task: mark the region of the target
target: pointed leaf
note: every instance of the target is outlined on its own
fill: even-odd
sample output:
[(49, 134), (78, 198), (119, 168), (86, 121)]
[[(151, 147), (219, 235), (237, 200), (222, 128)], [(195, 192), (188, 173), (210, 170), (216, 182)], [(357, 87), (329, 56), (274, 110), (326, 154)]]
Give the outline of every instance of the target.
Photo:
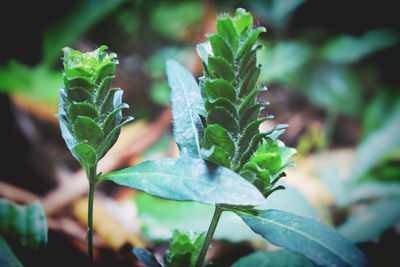
[(261, 71), (260, 67), (254, 66), (248, 72), (240, 85), (240, 91), (239, 96), (243, 96), (247, 95), (253, 91), (255, 87), (257, 82), (260, 75), (260, 71)]
[(91, 145), (96, 148), (104, 138), (104, 134), (102, 130), (96, 122), (90, 118), (86, 116), (78, 116), (74, 125), (74, 131), (75, 135), (81, 142), (90, 144)]
[(224, 108), (222, 107), (217, 107), (210, 111), (210, 112), (207, 117), (207, 123), (210, 124), (219, 124), (226, 129), (231, 132), (237, 132), (239, 129), (239, 125), (233, 114), (232, 114)]
[(103, 130), (106, 134), (110, 132), (120, 121), (122, 116), (122, 110), (125, 109), (129, 108), (129, 105), (125, 103), (122, 103), (121, 105), (112, 112), (108, 114), (104, 121), (102, 126)]
[(227, 43), (232, 47), (232, 51), (235, 53), (238, 47), (239, 43), (239, 37), (234, 26), (230, 17), (229, 16), (225, 16), (223, 17), (218, 19), (217, 22), (217, 30), (218, 34), (222, 36), (226, 42)]
[(266, 32), (266, 29), (263, 27), (259, 27), (251, 33), (251, 34), (247, 39), (243, 45), (241, 46), (237, 56), (239, 60), (240, 60), (243, 55), (249, 50), (253, 47), (257, 40), (259, 35), (264, 32)]
[(237, 110), (234, 103), (231, 102), (231, 101), (224, 97), (219, 97), (219, 98), (212, 100), (206, 100), (205, 105), (206, 111), (210, 114), (212, 110), (218, 107), (219, 108), (223, 108), (235, 117), (237, 117)]
[(100, 113), (103, 114), (114, 110), (116, 99), (118, 99), (121, 101), (117, 101), (120, 105), (122, 101), (121, 102), (123, 91), (119, 88), (112, 88), (107, 92), (106, 96), (103, 101), (100, 108)]
[[(100, 179), (112, 181), (120, 185), (126, 186), (147, 192), (152, 195), (168, 199), (182, 201), (196, 201), (207, 204), (217, 204), (240, 205), (252, 206), (260, 204), (264, 201), (264, 197), (254, 186), (234, 172), (226, 168), (217, 166), (200, 159), (190, 158), (180, 158), (176, 159), (170, 158), (171, 159), (152, 160), (146, 161), (138, 165), (108, 174), (102, 176)], [(234, 190), (235, 194), (231, 194)]]
[(342, 236), (335, 230), (314, 220), (303, 217), (286, 212), (277, 210), (267, 210), (263, 211), (257, 211), (253, 214), (238, 211), (237, 213), (252, 230), (259, 234), (272, 243), (278, 246), (284, 247), (294, 252), (304, 255), (318, 265), (323, 266), (366, 266), (366, 260), (362, 252), (349, 241)]
[(92, 103), (93, 101), (92, 96), (89, 91), (81, 87), (73, 87), (75, 88), (68, 89), (67, 92), (67, 96), (68, 102), (87, 102)]
[(234, 72), (230, 64), (223, 58), (221, 57), (211, 56), (209, 57), (208, 58), (208, 68), (212, 77), (215, 78), (221, 78), (228, 81), (232, 81), (234, 78)]
[(215, 79), (213, 80), (207, 80), (204, 85), (205, 91), (207, 95), (207, 97), (212, 99), (216, 99), (220, 97), (224, 97), (228, 99), (234, 103), (237, 99), (237, 94), (235, 88), (228, 82), (222, 79)]
[(212, 147), (214, 145), (218, 146), (226, 151), (229, 155), (229, 156), (233, 156), (235, 152), (235, 145), (231, 137), (225, 128), (217, 124), (211, 124), (205, 129), (204, 133), (204, 137), (205, 147), (208, 148)]
[(216, 56), (224, 58), (228, 63), (231, 63), (233, 60), (233, 55), (232, 50), (224, 40), (221, 36), (214, 34), (216, 35), (209, 35), (208, 38), (213, 51), (213, 54)]
[(205, 114), (203, 100), (200, 94), (200, 90), (192, 74), (175, 61), (169, 60), (167, 63), (167, 73), (169, 85), (171, 89), (171, 102), (173, 118), (174, 137), (179, 148), (181, 156), (200, 157), (200, 147), (199, 130), (202, 124), (198, 113)]
[(88, 169), (96, 164), (97, 160), (96, 152), (95, 152), (94, 148), (87, 144), (83, 144), (83, 143), (74, 147), (73, 151), (78, 155), (79, 155), (79, 161), (85, 168), (85, 170), (89, 170)]
[(99, 105), (105, 97), (112, 84), (114, 77), (115, 76), (110, 76), (108, 77), (107, 77), (102, 81), (97, 90), (95, 99), (97, 104)]

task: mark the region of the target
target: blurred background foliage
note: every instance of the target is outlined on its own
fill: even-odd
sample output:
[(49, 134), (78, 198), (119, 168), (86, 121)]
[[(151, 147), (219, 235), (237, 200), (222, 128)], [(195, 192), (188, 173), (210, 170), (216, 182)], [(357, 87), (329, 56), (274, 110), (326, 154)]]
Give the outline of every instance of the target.
[[(291, 126), (284, 136), (285, 141), (298, 149), (297, 167), (288, 172), (287, 190), (274, 194), (265, 205), (320, 219), (338, 228), (342, 233), (360, 246), (370, 258), (372, 265), (379, 265), (384, 258), (400, 263), (399, 257), (389, 252), (389, 248), (400, 245), (398, 226), (400, 218), (400, 99), (399, 91), (400, 26), (396, 9), (391, 1), (378, 2), (295, 0), (198, 1), (90, 0), (34, 2), (8, 1), (6, 9), (18, 23), (14, 23), (5, 17), (1, 18), (3, 40), (0, 55), (0, 106), (3, 120), (1, 145), (8, 158), (3, 164), (1, 180), (26, 189), (44, 198), (57, 187), (59, 173), (67, 170), (76, 170), (77, 166), (65, 150), (59, 134), (54, 115), (57, 109), (58, 89), (61, 83), (61, 48), (68, 46), (87, 51), (105, 43), (120, 56), (116, 84), (124, 89), (126, 101), (133, 107), (128, 111), (137, 118), (135, 131), (148, 127), (152, 134), (144, 135), (130, 133), (123, 138), (147, 144), (129, 163), (136, 163), (145, 159), (169, 156), (176, 156), (169, 121), (162, 127), (156, 122), (168, 111), (169, 93), (165, 75), (165, 61), (170, 58), (176, 59), (198, 76), (201, 72), (201, 63), (195, 52), (195, 44), (205, 40), (204, 34), (214, 31), (215, 16), (221, 12), (231, 12), (238, 7), (244, 7), (253, 13), (259, 24), (267, 27), (259, 54), (259, 63), (263, 65), (260, 81), (270, 89), (262, 96), (271, 103), (266, 112), (275, 115), (277, 123), (287, 123)], [(154, 198), (143, 194), (133, 194), (142, 233), (148, 241), (164, 243), (174, 229), (201, 231), (205, 229), (212, 212), (210, 207), (193, 203), (182, 204)], [(215, 238), (234, 242), (257, 239), (233, 214), (225, 214)], [(99, 188), (110, 197), (112, 190), (105, 186)], [(139, 138), (154, 138), (148, 142)]]

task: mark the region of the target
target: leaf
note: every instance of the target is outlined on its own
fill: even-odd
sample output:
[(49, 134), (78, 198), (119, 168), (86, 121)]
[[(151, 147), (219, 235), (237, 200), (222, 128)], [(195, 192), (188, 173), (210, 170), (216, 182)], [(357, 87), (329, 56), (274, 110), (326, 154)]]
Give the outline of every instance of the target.
[(172, 238), (169, 249), (167, 253), (167, 267), (194, 267), (202, 246), (205, 237), (205, 233), (197, 235), (192, 232), (187, 233), (174, 230)]
[(257, 29), (253, 31), (249, 37), (248, 37), (244, 43), (240, 48), (238, 53), (237, 58), (240, 60), (245, 53), (253, 47), (257, 40), (259, 35), (262, 33), (266, 32), (266, 29), (263, 27), (258, 27)]
[(264, 211), (254, 211), (254, 214), (237, 211), (236, 212), (252, 230), (259, 234), (272, 243), (278, 246), (284, 247), (294, 252), (304, 255), (318, 265), (323, 266), (366, 266), (366, 261), (363, 254), (350, 242), (333, 229), (314, 220), (292, 214), (287, 212), (276, 210), (266, 210)]
[(200, 94), (200, 90), (192, 74), (189, 72), (178, 63), (172, 60), (167, 60), (167, 73), (169, 85), (171, 89), (171, 102), (173, 118), (174, 137), (179, 148), (181, 156), (196, 157), (201, 158), (200, 153), (200, 149), (199, 128), (201, 124), (199, 113), (205, 113), (203, 100)]
[(213, 78), (221, 78), (228, 81), (232, 81), (234, 78), (234, 72), (231, 66), (224, 58), (220, 57), (213, 56), (209, 56), (208, 59), (208, 66), (210, 73)]
[(82, 102), (78, 103), (71, 103), (69, 109), (68, 108), (69, 118), (71, 118), (73, 122), (79, 116), (86, 116), (94, 120), (98, 120), (99, 116), (99, 113), (96, 108), (92, 105), (88, 103)]
[(222, 36), (226, 42), (228, 44), (233, 48), (231, 49), (235, 52), (237, 50), (239, 43), (239, 37), (234, 26), (230, 17), (228, 16), (224, 16), (226, 17), (219, 18), (217, 21), (217, 30), (218, 34)]
[(233, 264), (232, 267), (247, 267), (251, 266), (264, 267), (271, 267), (269, 266), (278, 267), (311, 267), (316, 266), (306, 258), (294, 253), (284, 249), (272, 251), (261, 251), (253, 253), (244, 257), (243, 257)]
[(244, 79), (240, 85), (240, 91), (239, 95), (241, 96), (245, 96), (252, 92), (253, 91), (258, 79), (260, 75), (261, 68), (259, 66), (255, 66), (253, 65), (244, 78)]
[(213, 109), (212, 109), (208, 115), (207, 120), (207, 124), (218, 124), (227, 129), (228, 131), (233, 132), (237, 132), (239, 129), (239, 125), (233, 114), (232, 114), (223, 107), (218, 106)]
[(86, 171), (88, 171), (90, 167), (94, 166), (96, 164), (97, 160), (96, 152), (95, 151), (92, 146), (82, 143), (74, 147), (73, 152), (75, 154), (79, 155), (79, 162), (84, 166)]
[(238, 8), (235, 13), (235, 15), (233, 19), (233, 22), (235, 26), (238, 33), (241, 34), (249, 30), (253, 25), (253, 18), (250, 12), (245, 12), (247, 11), (242, 8)]
[(399, 103), (393, 113), (389, 115), (382, 127), (368, 135), (366, 139), (357, 147), (356, 154), (355, 158), (358, 160), (354, 162), (352, 168), (351, 179), (354, 181), (358, 179), (372, 169), (375, 165), (395, 151), (400, 148), (400, 129), (398, 119), (400, 116), (400, 105)]
[(218, 146), (225, 150), (230, 156), (233, 156), (235, 152), (235, 145), (231, 137), (225, 128), (224, 128), (217, 124), (211, 124), (205, 129), (204, 133), (204, 137), (205, 147), (209, 148), (214, 145)]
[(237, 116), (237, 110), (235, 104), (231, 102), (231, 101), (224, 97), (220, 97), (214, 100), (206, 100), (205, 103), (206, 112), (211, 113), (212, 110), (216, 108), (220, 108), (224, 109), (229, 112), (229, 113), (235, 117)]
[(0, 235), (2, 235), (8, 240), (12, 240), (16, 241), (24, 247), (36, 249), (43, 246), (47, 243), (47, 225), (46, 216), (43, 208), (39, 201), (37, 201), (29, 205), (21, 206), (4, 199), (0, 199)]
[(224, 97), (228, 99), (233, 102), (236, 102), (237, 98), (237, 96), (235, 88), (228, 82), (222, 79), (215, 79), (213, 80), (207, 80), (204, 85), (206, 94), (207, 94), (208, 99), (216, 99), (220, 97)]
[(101, 129), (97, 123), (90, 118), (86, 116), (78, 116), (78, 117), (75, 122), (74, 127), (74, 132), (76, 136), (81, 142), (86, 143), (92, 145), (96, 149), (99, 144), (103, 140), (104, 136), (103, 130)]
[(400, 211), (399, 198), (386, 198), (364, 206), (353, 212), (346, 222), (339, 226), (338, 231), (354, 243), (366, 242), (377, 238), (387, 229), (397, 224), (400, 220)]
[(216, 34), (212, 35), (209, 35), (208, 38), (209, 41), (213, 51), (213, 55), (224, 58), (228, 63), (232, 63), (233, 59), (233, 54), (232, 50), (228, 44), (226, 43), (222, 37)]
[(326, 59), (336, 63), (347, 64), (356, 62), (368, 56), (373, 53), (384, 49), (394, 45), (399, 41), (399, 35), (394, 32), (390, 30), (384, 29), (378, 29), (380, 30), (375, 30), (364, 33), (361, 37), (356, 37), (345, 35), (337, 37), (329, 42), (323, 47), (321, 52), (321, 56)]
[(6, 241), (3, 239), (1, 235), (0, 236), (0, 266), (9, 267), (23, 267), (22, 263), (21, 263), (8, 245)]
[(134, 248), (133, 250), (133, 254), (147, 267), (160, 267), (162, 266), (157, 260), (151, 252), (145, 249), (141, 248)]
[(176, 159), (170, 158), (171, 159), (152, 160), (146, 161), (136, 166), (104, 175), (99, 179), (112, 181), (122, 186), (126, 186), (144, 191), (152, 195), (179, 201), (196, 201), (207, 204), (215, 204), (244, 205), (249, 206), (261, 204), (264, 199), (260, 192), (251, 184), (232, 171), (226, 168), (216, 166), (200, 159), (190, 158), (180, 158)]

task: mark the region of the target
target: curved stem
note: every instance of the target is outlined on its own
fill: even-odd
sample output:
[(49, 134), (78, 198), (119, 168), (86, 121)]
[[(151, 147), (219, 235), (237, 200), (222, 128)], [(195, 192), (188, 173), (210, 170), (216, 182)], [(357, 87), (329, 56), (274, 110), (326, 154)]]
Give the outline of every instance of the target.
[(216, 205), (213, 217), (208, 229), (205, 239), (202, 245), (201, 250), (198, 257), (196, 262), (195, 267), (202, 267), (204, 263), (205, 257), (207, 253), (210, 243), (213, 237), (214, 233), (219, 221), (221, 215), (223, 211), (224, 210), (217, 206)]
[(88, 255), (91, 262), (94, 262), (93, 251), (93, 210), (94, 192), (96, 180), (96, 166), (95, 166), (91, 168), (90, 167), (88, 177), (89, 185), (88, 206), (88, 214), (87, 237), (87, 241)]

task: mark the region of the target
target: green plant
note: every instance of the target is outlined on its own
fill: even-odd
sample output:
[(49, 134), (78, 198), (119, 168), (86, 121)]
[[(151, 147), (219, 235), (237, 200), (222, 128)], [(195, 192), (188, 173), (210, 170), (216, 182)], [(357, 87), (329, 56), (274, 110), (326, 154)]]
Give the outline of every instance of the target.
[(91, 52), (82, 53), (79, 51), (68, 48), (63, 49), (64, 55), (63, 62), (64, 66), (63, 79), (63, 86), (60, 92), (60, 100), (58, 117), (63, 137), (70, 151), (86, 171), (89, 184), (88, 215), (88, 248), (89, 258), (93, 260), (92, 244), (93, 214), (93, 207), (94, 189), (97, 179), (97, 175), (96, 170), (98, 161), (102, 158), (115, 143), (119, 135), (121, 126), (134, 118), (130, 117), (122, 117), (122, 110), (128, 108), (128, 104), (122, 103), (122, 90), (119, 88), (111, 88), (112, 83), (116, 67), (118, 63), (116, 53), (106, 53), (107, 46), (103, 46)]
[[(217, 34), (208, 36), (209, 42), (199, 45), (197, 50), (204, 64), (204, 75), (198, 84), (190, 73), (174, 61), (167, 61), (167, 74), (171, 90), (171, 98), (175, 139), (179, 147), (181, 158), (145, 162), (137, 166), (101, 176), (103, 180), (110, 180), (122, 185), (130, 186), (160, 197), (176, 200), (192, 200), (215, 205), (215, 212), (200, 251), (194, 249), (190, 258), (197, 257), (196, 263), (186, 261), (186, 266), (203, 266), (205, 256), (222, 211), (230, 211), (236, 213), (254, 231), (273, 243), (303, 255), (320, 265), (344, 265), (361, 266), (365, 264), (362, 253), (334, 230), (315, 221), (278, 210), (257, 210), (256, 206), (262, 204), (271, 193), (284, 187), (278, 185), (279, 179), (284, 176), (283, 169), (289, 164), (289, 158), (296, 152), (277, 139), (285, 127), (280, 125), (266, 133), (259, 133), (259, 125), (268, 118), (257, 119), (264, 103), (258, 103), (257, 97), (264, 89), (256, 85), (260, 70), (256, 56), (258, 35), (266, 30), (262, 27), (254, 28), (252, 15), (239, 8), (233, 18), (227, 15), (220, 16), (217, 21)], [(147, 262), (151, 254), (137, 249), (135, 253), (142, 261)], [(149, 266), (158, 266), (154, 260)], [(243, 183), (239, 186), (232, 184)]]
[[(334, 230), (316, 221), (279, 210), (263, 210), (258, 208), (273, 191), (285, 188), (278, 182), (284, 175), (284, 168), (291, 164), (289, 159), (296, 151), (284, 145), (278, 138), (286, 126), (278, 125), (266, 133), (259, 131), (259, 125), (269, 117), (259, 119), (260, 111), (266, 103), (260, 103), (256, 97), (265, 90), (257, 84), (261, 66), (257, 64), (258, 36), (266, 30), (262, 27), (254, 28), (252, 15), (239, 8), (233, 17), (222, 15), (217, 19), (217, 34), (208, 35), (209, 42), (199, 45), (197, 51), (203, 62), (204, 74), (199, 80), (199, 85), (192, 74), (174, 61), (167, 61), (167, 75), (171, 90), (174, 136), (180, 150), (180, 157), (146, 161), (138, 165), (99, 176), (92, 171), (95, 165), (105, 152), (100, 141), (99, 145), (88, 144), (84, 141), (92, 137), (92, 131), (81, 130), (90, 128), (94, 123), (76, 123), (82, 117), (94, 120), (85, 114), (69, 118), (69, 101), (64, 95), (61, 115), (64, 139), (80, 140), (69, 147), (74, 155), (88, 172), (89, 182), (100, 180), (109, 180), (121, 185), (138, 189), (155, 196), (178, 201), (195, 201), (215, 206), (215, 211), (206, 235), (193, 236), (179, 232), (175, 232), (165, 264), (169, 266), (203, 266), (205, 257), (221, 214), (228, 211), (236, 214), (254, 231), (272, 243), (307, 257), (318, 265), (327, 266), (362, 266), (366, 263), (363, 254), (351, 243)], [(135, 254), (146, 266), (161, 266), (158, 260), (148, 251), (141, 249), (134, 249)], [(91, 134), (82, 139), (76, 133), (82, 132)], [(96, 77), (97, 71), (92, 71), (90, 77)], [(100, 57), (107, 61), (110, 56)], [(104, 51), (100, 48), (95, 54)], [(101, 128), (101, 123), (94, 126)], [(83, 74), (78, 67), (79, 75)], [(90, 92), (102, 91), (98, 89)]]

